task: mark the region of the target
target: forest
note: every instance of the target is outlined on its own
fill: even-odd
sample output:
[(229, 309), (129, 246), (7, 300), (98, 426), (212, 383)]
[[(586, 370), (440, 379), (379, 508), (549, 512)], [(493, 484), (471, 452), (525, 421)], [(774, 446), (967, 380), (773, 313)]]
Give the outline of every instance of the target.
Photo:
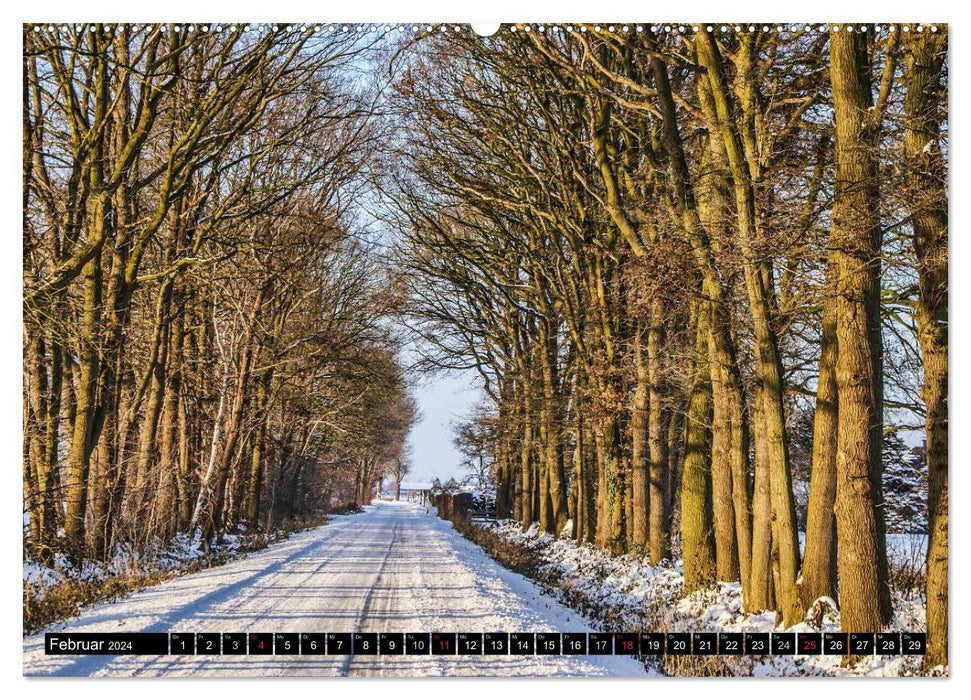
[(882, 630), (893, 618), (886, 543), (893, 491), (919, 482), (928, 541), (925, 580), (929, 666), (947, 663), (948, 626), (948, 206), (947, 28), (942, 25), (508, 25), (487, 39), (460, 25), (385, 27), (318, 25), (25, 25), (23, 72), (23, 360), (25, 549), (107, 559), (119, 543), (143, 545), (196, 531), (207, 541), (239, 524), (265, 529), (292, 516), (367, 504), (376, 483), (399, 467), (417, 410), (409, 385), (420, 372), (474, 372), (486, 399), (463, 430), (480, 469), (487, 463), (499, 517), (656, 564), (681, 560), (687, 592), (730, 581), (741, 583), (745, 611), (775, 610), (782, 628), (798, 623), (819, 599), (838, 600), (843, 630)]
[[(620, 553), (645, 553), (653, 564), (681, 557), (687, 592), (725, 581), (741, 582), (745, 610), (776, 610), (783, 627), (797, 623), (822, 596), (839, 601), (843, 629), (882, 630), (893, 617), (886, 548), (885, 442), (893, 471), (925, 486), (929, 539), (926, 590), (930, 666), (947, 658), (947, 38), (946, 27), (850, 25), (780, 27), (759, 25), (557, 26), (518, 25), (486, 41), (468, 32), (436, 33), (402, 58), (393, 98), (402, 126), (385, 186), (411, 286), (404, 317), (431, 348), (427, 363), (479, 373), (488, 397), (486, 410), (465, 428), (488, 444), (499, 515)], [(900, 451), (903, 435), (918, 436), (926, 477)], [(797, 518), (796, 494), (808, 489), (803, 517)]]
[(180, 532), (200, 532), (204, 541), (240, 524), (268, 529), (292, 516), (360, 505), (400, 452), (415, 411), (399, 356), (400, 340), (389, 323), (396, 304), (392, 277), (376, 263), (372, 244), (351, 210), (377, 142), (372, 89), (352, 79), (351, 70), (366, 49), (356, 37), (322, 38), (294, 27), (257, 34), (244, 26), (199, 28), (159, 25), (25, 27), (23, 112), (24, 184), (24, 492), (29, 550), (109, 558), (119, 542), (142, 547)]

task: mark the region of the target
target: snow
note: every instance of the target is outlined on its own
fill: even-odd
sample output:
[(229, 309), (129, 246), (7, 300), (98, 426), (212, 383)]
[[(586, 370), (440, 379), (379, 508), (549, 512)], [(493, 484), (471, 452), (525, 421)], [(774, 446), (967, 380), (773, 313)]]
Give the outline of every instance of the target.
[[(153, 548), (141, 555), (130, 547), (118, 546), (110, 562), (85, 561), (79, 564), (72, 563), (64, 554), (56, 554), (51, 564), (44, 564), (28, 557), (23, 560), (23, 582), (32, 589), (33, 594), (41, 598), (45, 595), (45, 589), (69, 579), (75, 581), (97, 581), (116, 575), (139, 573), (145, 574), (169, 571), (175, 572), (184, 571), (194, 562), (201, 563), (212, 557), (234, 557), (245, 542), (244, 537), (230, 533), (224, 534), (219, 542), (213, 542), (207, 557), (199, 537), (192, 538), (184, 533), (179, 533), (166, 546)], [(270, 536), (279, 539), (284, 533), (278, 530)], [(241, 531), (245, 530), (244, 526), (240, 526)]]
[[(594, 617), (608, 622), (612, 630), (691, 632), (770, 632), (776, 629), (774, 612), (751, 614), (742, 611), (741, 586), (737, 583), (720, 582), (713, 588), (683, 596), (683, 577), (680, 565), (652, 567), (644, 558), (627, 555), (616, 557), (589, 545), (579, 545), (573, 540), (539, 533), (536, 525), (524, 532), (516, 521), (500, 521), (489, 526), (503, 539), (532, 550), (541, 562), (540, 577), (549, 581), (555, 594)], [(913, 675), (919, 672), (921, 660), (918, 656), (874, 656), (850, 668), (843, 668), (841, 656), (757, 656), (723, 657), (736, 675), (777, 676), (807, 675), (858, 676), (890, 676)], [(895, 616), (889, 630), (922, 631), (926, 628), (923, 601), (917, 596), (894, 595)], [(910, 558), (922, 551), (920, 535), (894, 535), (887, 541), (891, 559)], [(839, 613), (830, 611), (823, 618), (821, 631), (840, 631)], [(790, 632), (819, 632), (808, 623), (804, 622), (786, 630)]]
[[(337, 517), (325, 526), (294, 535), (286, 541), (218, 567), (190, 574), (135, 593), (122, 601), (86, 608), (79, 617), (45, 631), (101, 632), (372, 632), (589, 631), (595, 629), (588, 620), (548, 595), (530, 581), (501, 567), (477, 546), (458, 535), (447, 522), (410, 503), (377, 502), (362, 513)], [(24, 639), (24, 675), (109, 676), (287, 676), (291, 675), (510, 676), (629, 676), (646, 674), (643, 665), (630, 657), (512, 656), (503, 657), (385, 656), (248, 657), (178, 656), (148, 657), (44, 656), (42, 632)]]

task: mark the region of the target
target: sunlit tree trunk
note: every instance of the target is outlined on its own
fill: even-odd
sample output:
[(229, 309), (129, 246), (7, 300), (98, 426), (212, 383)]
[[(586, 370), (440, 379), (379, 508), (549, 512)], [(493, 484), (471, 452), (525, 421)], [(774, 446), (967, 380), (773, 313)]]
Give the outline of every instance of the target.
[(929, 667), (948, 664), (948, 262), (947, 171), (940, 142), (941, 121), (946, 113), (946, 86), (944, 82), (944, 64), (947, 53), (947, 29), (941, 26), (938, 32), (910, 32), (905, 39), (907, 57), (905, 74), (905, 165), (909, 181), (914, 247), (917, 254), (919, 279), (916, 317), (924, 364), (923, 398), (925, 405), (926, 457), (928, 469), (928, 525), (929, 533), (926, 588), (928, 649), (924, 664)]
[(525, 379), (522, 384), (522, 439), (520, 449), (520, 469), (522, 479), (520, 517), (524, 531), (530, 527), (534, 519), (533, 438), (534, 429), (532, 415), (533, 409), (530, 382)]
[[(700, 63), (706, 68), (717, 120), (712, 126), (720, 134), (732, 175), (739, 242), (743, 258), (743, 269), (754, 334), (756, 369), (762, 388), (765, 448), (770, 477), (770, 489), (773, 507), (773, 540), (779, 551), (779, 587), (776, 593), (785, 624), (789, 626), (803, 619), (797, 586), (800, 558), (791, 475), (785, 429), (785, 408), (782, 364), (776, 334), (772, 323), (771, 292), (762, 273), (756, 234), (756, 206), (750, 168), (736, 124), (728, 88), (723, 74), (720, 53), (712, 34), (700, 31), (696, 36), (696, 46)], [(742, 38), (743, 45), (751, 45), (751, 36)]]
[(868, 111), (872, 108), (867, 38), (864, 34), (833, 31), (830, 37), (830, 70), (835, 124), (836, 180), (830, 241), (838, 273), (836, 330), (838, 350), (836, 365), (839, 417), (835, 511), (837, 530), (841, 623), (844, 630), (881, 631), (891, 616), (886, 562), (885, 536), (877, 510), (883, 506), (880, 495), (883, 412), (882, 397), (882, 349), (880, 311), (881, 243), (875, 135)]
[(172, 321), (167, 356), (168, 366), (160, 426), (159, 483), (159, 497), (155, 505), (155, 514), (153, 521), (160, 535), (166, 539), (175, 533), (178, 524), (178, 513), (177, 509), (179, 472), (178, 447), (178, 428), (182, 390), (182, 359), (181, 352), (183, 344), (184, 314), (180, 314)]
[[(245, 506), (246, 521), (250, 527), (258, 528), (260, 507), (264, 477), (265, 447), (266, 431), (268, 418), (267, 413), (267, 405), (273, 373), (272, 369), (265, 369), (260, 374), (256, 385), (255, 406), (254, 405), (256, 425), (252, 438), (252, 445)], [(400, 499), (400, 479), (396, 483), (396, 500)]]
[(755, 486), (753, 500), (753, 534), (751, 574), (749, 580), (748, 611), (772, 610), (775, 606), (775, 592), (773, 572), (772, 513), (770, 478), (765, 461), (765, 451), (761, 446), (763, 441), (762, 432), (761, 408), (764, 404), (759, 395), (761, 388), (757, 386), (753, 408), (754, 414), (752, 420), (753, 442), (755, 446)]
[(84, 292), (84, 307), (79, 337), (78, 361), (79, 369), (79, 379), (76, 394), (73, 431), (69, 449), (65, 479), (66, 506), (65, 521), (65, 535), (75, 547), (83, 546), (88, 483), (91, 454), (94, 446), (92, 440), (99, 360), (96, 336), (98, 327), (97, 318), (100, 307), (101, 272), (99, 259), (94, 257), (84, 265), (82, 280)]
[(710, 585), (716, 581), (716, 566), (711, 491), (710, 453), (711, 391), (707, 353), (708, 331), (708, 311), (705, 304), (700, 304), (696, 315), (696, 337), (692, 384), (686, 421), (684, 467), (681, 483), (681, 528), (685, 593), (691, 592)]

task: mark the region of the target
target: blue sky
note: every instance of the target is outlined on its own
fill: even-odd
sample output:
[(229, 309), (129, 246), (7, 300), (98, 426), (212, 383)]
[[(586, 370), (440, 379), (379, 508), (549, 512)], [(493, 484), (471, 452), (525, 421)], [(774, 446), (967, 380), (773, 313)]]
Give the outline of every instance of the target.
[(464, 476), (460, 455), (452, 444), (453, 435), (452, 424), (468, 416), (472, 408), (482, 397), (478, 375), (473, 371), (455, 372), (427, 377), (415, 386), (414, 393), (422, 416), (410, 431), (408, 442), (411, 452), (412, 470), (407, 477), (407, 481), (429, 482), (438, 475), (443, 481), (452, 476), (459, 480)]

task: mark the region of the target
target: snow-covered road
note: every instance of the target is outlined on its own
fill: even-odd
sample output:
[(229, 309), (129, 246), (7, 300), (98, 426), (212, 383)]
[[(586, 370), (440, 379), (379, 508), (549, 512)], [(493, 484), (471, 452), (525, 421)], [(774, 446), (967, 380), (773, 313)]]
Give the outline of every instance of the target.
[[(410, 504), (377, 502), (363, 513), (339, 517), (328, 525), (292, 536), (289, 540), (219, 567), (187, 575), (135, 593), (120, 602), (89, 607), (77, 618), (46, 630), (78, 632), (503, 632), (589, 631), (589, 622), (546, 595), (528, 580), (501, 567), (451, 528), (450, 524)], [(435, 676), (444, 675), (513, 676), (530, 675), (643, 675), (643, 666), (630, 658), (618, 656), (270, 656), (44, 656), (42, 632), (24, 639), (24, 674), (29, 675), (192, 676), (367, 675)]]

